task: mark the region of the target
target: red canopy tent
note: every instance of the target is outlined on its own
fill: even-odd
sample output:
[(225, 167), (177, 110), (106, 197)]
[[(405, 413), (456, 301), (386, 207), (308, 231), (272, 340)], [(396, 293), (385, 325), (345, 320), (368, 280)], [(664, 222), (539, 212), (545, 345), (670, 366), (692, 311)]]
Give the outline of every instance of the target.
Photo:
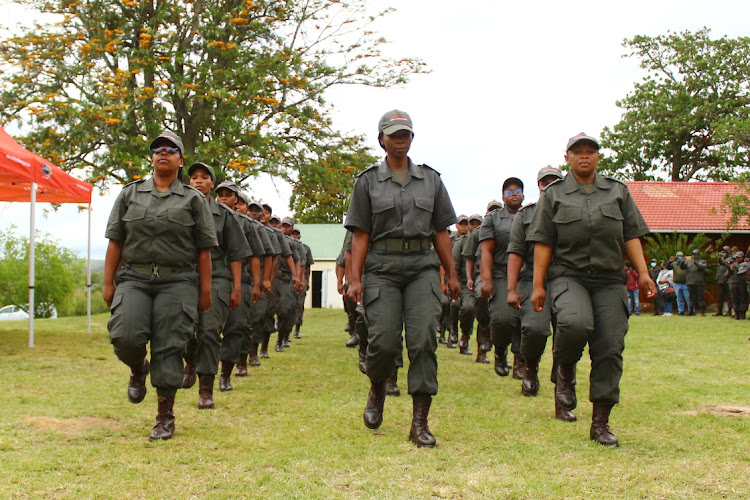
[(88, 203), (89, 223), (88, 237), (87, 282), (89, 309), (89, 329), (90, 327), (90, 298), (91, 206), (92, 185), (71, 176), (58, 167), (26, 149), (19, 144), (0, 127), (0, 201), (23, 202), (31, 202), (31, 216), (29, 262), (29, 345), (33, 347), (34, 311), (34, 253), (35, 207), (36, 201), (55, 203)]

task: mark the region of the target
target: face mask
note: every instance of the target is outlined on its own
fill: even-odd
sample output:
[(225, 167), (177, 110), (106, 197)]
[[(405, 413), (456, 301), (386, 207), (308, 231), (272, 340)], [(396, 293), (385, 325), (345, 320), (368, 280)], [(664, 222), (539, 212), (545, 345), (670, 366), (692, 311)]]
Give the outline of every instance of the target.
[(678, 262), (682, 262), (683, 258), (682, 257), (678, 257), (677, 260)]
[(650, 265), (652, 266), (650, 267), (655, 267), (656, 265), (657, 264), (652, 262)]

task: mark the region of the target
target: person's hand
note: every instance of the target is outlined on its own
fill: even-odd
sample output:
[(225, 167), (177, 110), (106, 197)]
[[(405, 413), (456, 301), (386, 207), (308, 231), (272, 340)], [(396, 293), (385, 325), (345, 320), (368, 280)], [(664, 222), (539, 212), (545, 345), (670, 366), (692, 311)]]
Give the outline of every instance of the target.
[(521, 307), (521, 298), (516, 289), (508, 290), (507, 297), (507, 304), (511, 307), (519, 311)]
[(208, 309), (212, 304), (211, 292), (209, 288), (209, 290), (200, 292), (199, 300), (198, 305), (198, 312), (201, 313)]
[(271, 296), (272, 292), (272, 285), (270, 280), (264, 280), (263, 282), (262, 289), (263, 293), (264, 293), (269, 297)]
[(441, 283), (441, 290), (444, 295), (448, 295), (448, 289), (444, 280)]
[(102, 294), (102, 297), (108, 307), (111, 307), (112, 302), (115, 290), (114, 284), (109, 284), (104, 286)]
[(531, 299), (531, 303), (534, 310), (538, 312), (542, 312), (544, 308), (544, 304), (546, 300), (546, 289), (542, 286), (538, 287), (534, 286), (532, 293)]
[(474, 280), (470, 278), (467, 281), (467, 289), (471, 291), (475, 290), (474, 289)]
[(236, 289), (233, 289), (230, 295), (230, 309), (235, 310), (241, 303), (242, 299), (241, 292), (241, 288), (237, 287)]
[(337, 290), (339, 294), (343, 296), (345, 291), (344, 289), (344, 285), (342, 281), (338, 281), (340, 282), (337, 282)]
[(483, 281), (480, 289), (480, 293), (482, 297), (490, 300), (494, 297), (494, 287), (492, 281), (488, 280), (489, 281)]
[(451, 299), (455, 302), (460, 298), (461, 294), (461, 288), (457, 278), (454, 276), (448, 279), (448, 284), (449, 292)]
[(251, 299), (253, 304), (256, 303), (260, 300), (262, 294), (260, 286), (256, 284), (254, 284), (251, 291)]
[(655, 296), (657, 292), (656, 286), (652, 279), (646, 274), (642, 274), (638, 280), (640, 289), (645, 289), (647, 292), (647, 297), (651, 298)]
[(362, 290), (363, 292), (361, 281), (358, 279), (353, 279), (349, 284), (347, 295), (356, 305), (362, 305)]

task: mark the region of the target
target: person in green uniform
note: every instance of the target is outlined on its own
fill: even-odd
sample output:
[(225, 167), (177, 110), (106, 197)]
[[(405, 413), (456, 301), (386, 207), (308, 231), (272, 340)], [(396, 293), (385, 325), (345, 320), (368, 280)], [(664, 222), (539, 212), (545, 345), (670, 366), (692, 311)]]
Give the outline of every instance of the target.
[[(150, 435), (150, 440), (169, 439), (174, 436), (175, 422), (173, 410), (175, 395), (183, 380), (183, 354), (191, 337), (199, 314), (211, 306), (211, 248), (218, 244), (210, 210), (203, 195), (195, 189), (182, 183), (180, 175), (183, 164), (183, 143), (179, 136), (171, 132), (164, 132), (151, 143), (153, 173), (152, 177), (127, 184), (118, 196), (110, 214), (105, 235), (109, 240), (105, 261), (103, 298), (111, 309), (111, 316), (107, 324), (115, 355), (131, 369), (127, 398), (133, 403), (140, 403), (146, 395), (146, 379), (150, 370), (152, 386), (156, 388), (158, 399), (156, 423)], [(146, 357), (149, 341), (151, 352), (150, 364)]]
[(558, 365), (555, 399), (558, 406), (572, 411), (576, 406), (574, 371), (587, 343), (591, 360), (589, 399), (594, 403), (590, 438), (603, 445), (616, 446), (619, 442), (608, 426), (611, 409), (619, 400), (625, 335), (628, 329), (628, 300), (623, 262), (626, 255), (639, 274), (639, 286), (651, 298), (657, 291), (648, 273), (639, 238), (650, 232), (625, 184), (615, 179), (602, 176), (595, 171), (600, 159), (598, 140), (581, 133), (568, 140), (565, 158), (571, 170), (564, 179), (548, 185), (541, 194), (527, 236), (527, 241), (535, 243), (533, 281), (531, 302), (536, 311), (543, 313), (548, 291), (557, 320), (557, 331), (553, 344), (553, 356)]
[[(271, 274), (273, 270), (274, 260), (280, 251), (276, 242), (268, 230), (261, 222), (263, 210), (260, 202), (249, 200), (241, 191), (236, 208), (243, 226), (248, 241), (252, 241), (251, 233), (256, 234), (262, 245), (262, 252), (264, 256), (261, 262), (261, 274), (262, 284), (260, 297), (252, 306), (252, 313), (247, 330), (246, 342), (244, 342), (236, 375), (241, 376), (247, 376), (247, 364), (253, 367), (261, 366), (258, 355), (259, 346), (263, 343), (264, 322), (272, 287), (271, 280)], [(249, 362), (244, 362), (249, 357)]]
[(446, 268), (451, 296), (455, 301), (461, 293), (452, 259), (448, 227), (456, 222), (456, 217), (447, 191), (438, 173), (427, 165), (415, 165), (407, 155), (413, 139), (412, 120), (406, 112), (394, 110), (383, 115), (378, 126), (380, 146), (387, 152), (384, 161), (365, 170), (357, 177), (344, 227), (353, 232), (351, 280), (348, 293), (357, 304), (363, 306), (368, 331), (367, 372), (371, 385), (363, 418), (367, 428), (376, 429), (382, 424), (385, 395), (385, 381), (393, 371), (396, 359), (402, 348), (401, 331), (405, 331), (406, 345), (410, 363), (408, 374), (408, 393), (413, 397), (413, 413), (409, 439), (419, 447), (435, 447), (436, 441), (428, 426), (428, 416), (433, 395), (437, 394), (437, 325), (441, 311), (440, 300), (439, 266)]
[[(469, 225), (468, 216), (462, 214), (457, 217), (456, 228), (456, 234), (451, 238), (454, 266), (457, 270), (461, 269), (461, 257), (460, 253), (469, 232)], [(458, 301), (449, 301), (450, 313), (450, 318), (449, 339), (457, 338), (462, 306), (466, 311), (466, 307), (463, 304), (463, 295)], [(459, 341), (460, 353), (470, 355), (471, 351), (469, 350), (468, 343), (473, 327), (473, 316), (468, 333), (465, 339), (463, 338)], [(444, 329), (439, 329), (439, 343), (445, 344), (450, 348), (454, 348), (457, 346), (449, 340), (445, 338)], [(463, 290), (465, 287), (465, 273), (458, 273), (459, 283)], [(448, 286), (444, 278), (442, 284), (443, 287)], [(468, 326), (464, 322), (462, 331)], [(446, 289), (445, 292), (447, 300)]]
[[(520, 208), (514, 219), (511, 228), (510, 242), (508, 246), (507, 281), (507, 304), (520, 312), (521, 339), (520, 352), (524, 360), (522, 390), (524, 396), (536, 396), (539, 389), (539, 380), (538, 376), (539, 362), (546, 346), (547, 339), (550, 335), (552, 318), (549, 296), (541, 313), (535, 312), (531, 304), (534, 248), (534, 244), (526, 241), (526, 235), (536, 209), (536, 202)], [(548, 184), (563, 178), (562, 172), (557, 168), (549, 166), (538, 170), (537, 183), (540, 193)], [(556, 411), (556, 417), (565, 420), (572, 420), (576, 418), (569, 412), (563, 413), (562, 408), (560, 412)]]
[(350, 335), (345, 344), (347, 348), (353, 348), (363, 345), (355, 327), (358, 316), (356, 309), (356, 305), (347, 295), (348, 286), (347, 269), (347, 258), (349, 261), (349, 269), (351, 266), (351, 246), (352, 232), (346, 231), (345, 237), (338, 257), (336, 261), (336, 271), (338, 292), (342, 295), (345, 313), (347, 314), (347, 322), (344, 329)]
[[(478, 350), (477, 363), (489, 363), (486, 354), (492, 350), (492, 344), (489, 307), (487, 299), (481, 296), (481, 286), (480, 263), (481, 249), (479, 243), (479, 228), (483, 220), (482, 216), (478, 214), (472, 214), (469, 218), (470, 233), (465, 240), (461, 252), (461, 259), (464, 266), (460, 271), (466, 276), (466, 295), (467, 304), (473, 297), (473, 316), (477, 323), (477, 338)], [(495, 361), (495, 373), (507, 375), (507, 361), (504, 365), (496, 354)], [(487, 213), (502, 207), (500, 203), (492, 201), (487, 207)]]
[(478, 231), (481, 250), (481, 264), (480, 271), (482, 278), (480, 293), (488, 302), (491, 320), (491, 332), (496, 358), (500, 356), (501, 361), (506, 358), (509, 345), (514, 356), (513, 369), (513, 378), (521, 379), (522, 375), (523, 358), (520, 351), (521, 332), (519, 312), (508, 305), (507, 300), (508, 284), (507, 280), (508, 246), (510, 242), (510, 231), (515, 215), (521, 207), (524, 199), (522, 180), (511, 176), (503, 182), (502, 189), (504, 207), (493, 211), (485, 217)]
[[(211, 248), (212, 268), (212, 281), (211, 285), (212, 303), (210, 308), (200, 313), (196, 330), (196, 342), (189, 344), (185, 357), (186, 361), (183, 388), (193, 387), (196, 372), (199, 380), (199, 409), (214, 409), (213, 391), (215, 376), (218, 370), (220, 349), (225, 348), (226, 344), (242, 341), (223, 332), (230, 310), (235, 310), (242, 302), (241, 276), (243, 260), (253, 255), (251, 250), (232, 209), (223, 203), (218, 203), (210, 197), (216, 178), (213, 168), (200, 161), (190, 166), (188, 170), (191, 185), (205, 196), (213, 217), (217, 240), (219, 245)], [(194, 351), (190, 352), (193, 344)]]
[(277, 308), (277, 323), (278, 337), (276, 347), (276, 352), (284, 352), (284, 349), (290, 347), (290, 336), (294, 323), (297, 301), (297, 296), (301, 288), (300, 272), (304, 259), (299, 242), (290, 236), (294, 221), (289, 217), (284, 217), (276, 227), (280, 230), (292, 253), (292, 261), (291, 265), (286, 261), (280, 263), (278, 276), (281, 284), (278, 288), (279, 293), (275, 297)]
[(310, 287), (311, 267), (314, 263), (312, 252), (309, 246), (300, 240), (301, 236), (299, 229), (295, 228), (291, 232), (292, 237), (299, 241), (306, 254), (305, 265), (302, 271), (302, 279), (303, 287), (298, 296), (295, 324), (295, 330), (294, 339), (301, 339), (300, 331), (303, 321), (307, 292)]
[[(221, 365), (221, 371), (219, 385), (220, 392), (232, 391), (231, 378), (234, 367), (240, 360), (243, 343), (247, 335), (248, 326), (252, 321), (253, 304), (259, 299), (261, 294), (260, 261), (259, 255), (254, 254), (251, 250), (246, 262), (240, 263), (241, 279), (241, 300), (238, 307), (230, 311), (225, 322), (223, 339), (219, 354)], [(224, 204), (234, 210), (239, 197), (239, 187), (229, 181), (223, 181), (216, 189), (217, 201)], [(249, 247), (258, 249), (262, 244), (255, 233), (242, 233)], [(248, 242), (247, 237), (253, 238), (252, 244)], [(243, 267), (251, 272), (242, 272)]]
[[(260, 358), (268, 358), (268, 347), (271, 335), (276, 329), (275, 319), (277, 308), (276, 290), (279, 282), (278, 277), (279, 262), (287, 259), (291, 257), (292, 253), (287, 241), (283, 237), (282, 232), (271, 224), (272, 214), (272, 209), (270, 205), (263, 203), (260, 221), (265, 227), (271, 241), (275, 248), (276, 254), (274, 258), (270, 276), (271, 282), (271, 292), (268, 298), (268, 302), (262, 328), (263, 334), (263, 339), (260, 351)], [(280, 223), (280, 219), (276, 217), (276, 224)]]

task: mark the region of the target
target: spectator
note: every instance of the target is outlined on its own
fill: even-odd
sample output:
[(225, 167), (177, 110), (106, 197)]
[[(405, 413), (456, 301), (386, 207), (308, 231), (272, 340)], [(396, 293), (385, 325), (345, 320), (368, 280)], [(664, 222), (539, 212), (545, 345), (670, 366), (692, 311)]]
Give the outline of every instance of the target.
[(640, 293), (638, 282), (639, 274), (632, 266), (631, 262), (626, 262), (625, 267), (627, 275), (627, 283), (626, 285), (629, 301), (628, 309), (631, 316), (634, 312), (637, 317), (640, 313), (639, 293)]
[(673, 270), (668, 268), (668, 264), (662, 260), (661, 265), (661, 270), (657, 278), (657, 283), (664, 306), (664, 312), (663, 316), (672, 316), (673, 302), (675, 293), (674, 291)]
[(734, 318), (738, 320), (745, 319), (748, 306), (748, 294), (745, 282), (739, 271), (739, 267), (744, 261), (744, 255), (742, 251), (738, 251), (734, 256), (734, 260), (730, 265), (730, 274), (729, 281), (733, 304), (733, 308), (735, 312)]
[[(658, 284), (658, 277), (661, 271), (662, 267), (658, 265), (656, 259), (651, 259), (649, 266), (649, 274), (653, 281)], [(653, 301), (654, 315), (658, 316), (664, 313), (664, 303), (663, 298), (661, 293), (654, 296)]]
[(689, 310), (687, 315), (696, 315), (696, 307), (701, 310), (702, 316), (705, 316), (706, 306), (706, 302), (704, 298), (704, 290), (705, 280), (704, 271), (707, 266), (706, 260), (700, 258), (700, 250), (696, 248), (692, 251), (692, 255), (682, 262), (681, 267), (687, 271), (686, 283), (689, 294)]
[(724, 304), (726, 302), (728, 306), (728, 316), (732, 316), (732, 304), (730, 294), (729, 283), (728, 279), (730, 274), (729, 264), (730, 258), (730, 249), (728, 246), (724, 246), (718, 257), (716, 278), (718, 291), (717, 312), (714, 316), (723, 316)]
[(674, 275), (673, 279), (677, 302), (678, 312), (679, 315), (684, 315), (690, 312), (690, 302), (688, 290), (686, 282), (687, 278), (687, 271), (685, 267), (683, 267), (684, 257), (683, 252), (678, 251), (674, 257), (670, 258), (673, 266)]

